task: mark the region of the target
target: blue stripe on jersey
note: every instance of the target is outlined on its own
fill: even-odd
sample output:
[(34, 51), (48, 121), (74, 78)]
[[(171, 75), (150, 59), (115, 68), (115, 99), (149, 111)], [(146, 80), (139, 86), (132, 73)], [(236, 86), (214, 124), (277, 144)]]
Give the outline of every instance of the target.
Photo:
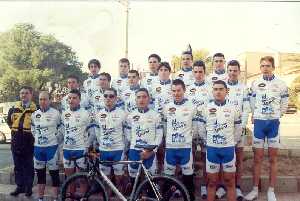
[(247, 98), (243, 98), (243, 101), (250, 101), (250, 98), (248, 96)]
[(252, 94), (252, 97), (256, 97), (256, 94)]
[(289, 94), (285, 94), (280, 96), (282, 97), (280, 98), (284, 98), (289, 97)]

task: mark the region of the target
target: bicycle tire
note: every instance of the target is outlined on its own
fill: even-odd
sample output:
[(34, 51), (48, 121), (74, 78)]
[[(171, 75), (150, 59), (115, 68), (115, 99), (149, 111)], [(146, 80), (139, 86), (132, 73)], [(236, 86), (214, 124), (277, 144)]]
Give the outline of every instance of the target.
[[(166, 196), (165, 192), (166, 193), (169, 194), (169, 190), (171, 193), (175, 193), (178, 189), (181, 194), (181, 200), (186, 201), (190, 201), (190, 197), (188, 192), (185, 186), (178, 180), (170, 176), (164, 175), (158, 175), (152, 177), (152, 181), (156, 186), (156, 188), (158, 183), (159, 187), (158, 191), (159, 190), (162, 190), (161, 194), (164, 199), (162, 200), (165, 201), (170, 201), (170, 196)], [(143, 200), (144, 201), (153, 201), (158, 199), (154, 198), (155, 195), (151, 186), (148, 180), (144, 179), (140, 184), (137, 188), (137, 189), (133, 197), (133, 201)], [(139, 197), (145, 195), (146, 192), (148, 198), (149, 193), (150, 195), (149, 199), (148, 200), (145, 196), (142, 198)], [(162, 189), (165, 188), (169, 188), (164, 185), (166, 184), (170, 185), (171, 188), (167, 189)], [(171, 200), (178, 201), (178, 199), (174, 198), (175, 199), (171, 199)], [(162, 188), (160, 185), (161, 183), (164, 187)], [(172, 187), (176, 186), (175, 187), (175, 188)]]
[[(80, 181), (80, 179), (84, 179), (89, 185), (86, 189), (90, 191), (95, 191), (95, 193), (100, 193), (100, 199), (95, 198), (95, 196), (90, 198), (92, 199), (90, 200), (95, 200), (108, 201), (108, 196), (104, 186), (102, 182), (97, 178), (90, 180), (87, 172), (79, 172), (70, 176), (66, 179), (62, 185), (61, 192), (61, 200), (64, 201), (70, 200), (75, 201), (82, 199), (89, 200), (90, 196), (86, 197), (84, 196), (72, 195), (68, 195), (68, 194), (67, 190), (69, 185), (73, 182)], [(92, 184), (91, 185), (91, 180), (94, 183)]]

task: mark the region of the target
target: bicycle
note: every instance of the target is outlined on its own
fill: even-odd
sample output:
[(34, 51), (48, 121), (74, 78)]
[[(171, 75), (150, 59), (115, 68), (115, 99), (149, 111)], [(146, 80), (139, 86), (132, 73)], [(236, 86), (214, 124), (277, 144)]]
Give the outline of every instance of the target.
[[(187, 190), (181, 182), (172, 177), (164, 175), (152, 175), (143, 164), (143, 160), (137, 161), (100, 161), (99, 158), (93, 158), (86, 154), (85, 157), (87, 162), (88, 170), (87, 172), (77, 172), (66, 179), (62, 185), (61, 196), (62, 201), (82, 201), (95, 200), (108, 201), (109, 199), (108, 193), (105, 187), (108, 186), (117, 197), (122, 201), (181, 201), (191, 201)], [(99, 167), (99, 164), (107, 165), (122, 164), (130, 164), (135, 163), (139, 164), (137, 175), (135, 178), (131, 193), (128, 197), (124, 196), (107, 176), (103, 173)], [(71, 193), (67, 192), (70, 185), (74, 185), (74, 183), (82, 183), (84, 180), (86, 187), (84, 192), (76, 193), (78, 192)], [(70, 159), (74, 162), (76, 167), (78, 167), (76, 160), (83, 157), (79, 157)], [(139, 182), (141, 174), (144, 174), (144, 181)], [(143, 147), (139, 146), (137, 147), (141, 148)]]

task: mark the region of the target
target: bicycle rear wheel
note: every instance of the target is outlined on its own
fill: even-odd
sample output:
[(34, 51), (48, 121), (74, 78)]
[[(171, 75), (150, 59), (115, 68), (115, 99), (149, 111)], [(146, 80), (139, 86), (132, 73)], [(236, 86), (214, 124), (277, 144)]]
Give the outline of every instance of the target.
[(62, 186), (61, 195), (61, 200), (64, 201), (108, 201), (108, 196), (103, 184), (99, 179), (95, 178), (90, 178), (88, 177), (88, 173), (84, 172), (80, 172), (72, 175), (66, 179)]
[(146, 179), (139, 185), (134, 195), (134, 201), (158, 201), (156, 200), (165, 201), (190, 201), (190, 198), (187, 190), (183, 184), (179, 181), (173, 177), (165, 176), (161, 175), (163, 176), (154, 176), (152, 177), (152, 181), (157, 192), (160, 196), (157, 196), (154, 191), (149, 181)]

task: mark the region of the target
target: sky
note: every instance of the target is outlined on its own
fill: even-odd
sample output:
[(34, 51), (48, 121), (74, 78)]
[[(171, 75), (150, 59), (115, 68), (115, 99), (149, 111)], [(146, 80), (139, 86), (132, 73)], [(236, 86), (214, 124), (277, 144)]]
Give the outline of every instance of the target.
[[(294, 2), (290, 3), (268, 2), (244, 2), (240, 3), (226, 2), (166, 1), (162, 2), (140, 1), (131, 1), (130, 5), (129, 18), (129, 58), (134, 68), (147, 69), (147, 57), (152, 53), (158, 53), (164, 61), (170, 61), (173, 55), (179, 55), (190, 43), (193, 49), (208, 49), (211, 55), (217, 52), (223, 52), (227, 60), (234, 59), (240, 54), (247, 51), (280, 52), (300, 52), (300, 3)], [(80, 61), (84, 63), (85, 71), (89, 59), (96, 58), (100, 60), (104, 71), (117, 75), (118, 60), (125, 55), (125, 8), (116, 0), (109, 1), (42, 1), (0, 2), (0, 32), (8, 31), (16, 23), (26, 22), (34, 24), (37, 30), (46, 34), (52, 34), (62, 42), (72, 47), (76, 51)]]

